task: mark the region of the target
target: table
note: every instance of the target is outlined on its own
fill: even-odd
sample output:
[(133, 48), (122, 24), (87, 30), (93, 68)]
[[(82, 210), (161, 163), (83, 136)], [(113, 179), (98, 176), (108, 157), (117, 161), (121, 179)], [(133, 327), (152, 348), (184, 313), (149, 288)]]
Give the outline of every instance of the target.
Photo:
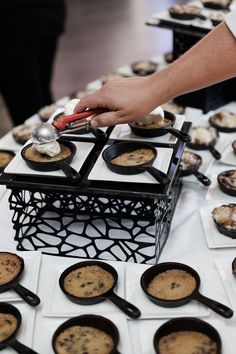
[[(172, 223), (171, 234), (161, 255), (160, 262), (173, 261), (185, 263), (199, 270), (203, 280), (203, 292), (207, 289), (208, 296), (236, 309), (236, 299), (234, 304), (231, 303), (224, 287), (230, 284), (223, 284), (222, 279), (217, 271), (215, 261), (228, 259), (232, 260), (236, 256), (235, 248), (209, 248), (207, 244), (201, 221), (199, 210), (208, 205), (218, 201), (206, 200), (207, 188), (187, 178), (184, 183)], [(65, 321), (65, 317), (46, 317), (44, 307), (51, 295), (52, 289), (56, 292), (54, 285), (50, 283), (53, 268), (58, 270), (70, 263), (75, 263), (75, 259), (54, 256), (42, 255), (42, 261), (38, 285), (38, 293), (42, 302), (36, 310), (30, 309), (31, 313), (35, 311), (35, 333), (32, 345), (37, 352), (46, 354), (48, 341), (53, 328)], [(120, 318), (119, 315), (109, 314), (110, 319), (116, 319), (123, 336), (127, 336), (124, 330), (128, 325), (131, 341), (131, 345), (127, 347), (123, 353), (130, 354), (138, 353), (147, 354), (154, 354), (152, 339), (155, 331), (167, 318), (158, 319), (128, 320), (128, 324), (124, 318)], [(11, 226), (11, 213), (8, 209), (8, 192), (4, 191), (2, 186), (0, 204), (0, 222), (1, 228), (0, 249), (15, 252), (14, 231)], [(224, 345), (222, 354), (233, 354), (234, 336), (236, 332), (236, 316), (226, 320), (211, 312), (209, 317), (203, 317), (203, 320), (209, 321), (220, 331)], [(200, 111), (189, 108), (186, 111), (187, 120), (192, 120), (195, 125), (206, 125), (211, 112), (203, 116)], [(208, 166), (207, 175), (232, 168), (219, 162), (215, 162)], [(236, 138), (236, 134), (221, 134), (224, 147)], [(128, 265), (117, 261), (117, 269), (127, 266), (127, 272), (131, 272), (133, 264)], [(225, 107), (236, 113), (236, 103), (232, 102)], [(23, 304), (18, 302), (16, 305), (19, 309), (23, 309)], [(135, 264), (137, 270), (146, 265)], [(6, 349), (3, 353), (13, 353), (12, 349)], [(6, 139), (2, 141), (6, 143)]]

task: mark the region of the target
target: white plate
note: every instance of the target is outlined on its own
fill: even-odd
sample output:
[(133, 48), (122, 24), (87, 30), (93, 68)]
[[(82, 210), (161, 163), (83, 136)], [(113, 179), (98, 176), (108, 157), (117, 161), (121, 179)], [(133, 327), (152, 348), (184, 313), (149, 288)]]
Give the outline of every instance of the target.
[[(59, 278), (62, 272), (69, 266), (78, 262), (78, 259), (70, 259), (70, 262), (63, 265), (55, 265), (50, 267), (50, 270), (43, 268), (47, 272), (44, 277), (44, 281), (43, 284), (44, 288), (49, 290), (46, 295), (46, 298), (44, 298), (43, 315), (49, 317), (68, 317), (73, 316), (84, 313), (90, 313), (103, 315), (101, 314), (106, 313), (121, 313), (121, 310), (116, 306), (108, 299), (100, 303), (93, 305), (81, 305), (74, 303), (67, 298), (62, 291), (59, 286)], [(112, 265), (116, 270), (118, 274), (118, 282), (115, 291), (119, 296), (124, 298), (124, 275), (125, 263), (119, 262), (105, 262)], [(80, 261), (84, 261), (84, 259)]]
[(231, 165), (232, 166), (236, 166), (236, 156), (233, 150), (232, 145), (233, 139), (230, 144), (226, 147), (222, 154), (222, 157), (220, 161), (223, 164)]
[[(137, 264), (126, 264), (126, 275), (125, 273), (126, 284), (125, 288), (126, 294), (126, 300), (134, 304), (140, 309), (142, 315), (141, 316), (142, 319), (165, 318), (173, 318), (183, 316), (196, 316), (201, 317), (208, 316), (210, 312), (209, 309), (202, 305), (198, 302), (192, 301), (185, 305), (180, 307), (172, 308), (167, 308), (161, 307), (151, 302), (147, 297), (143, 291), (140, 284), (140, 280), (141, 276), (146, 269), (150, 268), (150, 266)], [(200, 276), (202, 273), (201, 286), (200, 292), (201, 290), (204, 295), (208, 295), (206, 287), (205, 280), (206, 276), (204, 271), (200, 271)]]
[[(128, 124), (122, 124), (115, 126), (110, 136), (110, 139), (121, 140), (126, 140), (143, 141), (159, 143), (174, 144), (177, 142), (177, 138), (174, 136), (168, 133), (162, 136), (153, 138), (141, 137), (134, 134)], [(179, 130), (182, 126), (185, 119), (185, 117), (181, 115), (177, 115), (176, 117), (176, 121), (173, 127)]]
[[(160, 183), (146, 171), (142, 173), (138, 174), (130, 175), (124, 175), (115, 173), (110, 170), (107, 166), (105, 162), (102, 157), (102, 152), (98, 158), (88, 177), (89, 180), (95, 180), (114, 181), (118, 182), (139, 183)], [(160, 147), (156, 148), (158, 155), (156, 159), (153, 164), (153, 166), (165, 173), (168, 171), (173, 151), (173, 148), (163, 148)], [(103, 150), (105, 150), (108, 146), (107, 144)]]
[[(17, 333), (16, 338), (18, 341), (32, 349), (34, 349), (33, 339), (35, 320), (35, 309), (26, 304), (21, 303), (21, 304), (14, 305), (20, 312), (22, 317), (22, 321), (19, 329)], [(15, 350), (9, 347), (7, 347), (1, 352), (4, 354), (16, 354)]]
[[(21, 152), (18, 152), (14, 159), (9, 163), (5, 170), (6, 173), (20, 174), (27, 175), (47, 176), (64, 177), (65, 179), (65, 175), (62, 170), (43, 172), (45, 171), (35, 171), (29, 168), (24, 161), (21, 156)], [(93, 143), (79, 142), (73, 142), (76, 146), (77, 150), (73, 160), (71, 164), (70, 164), (76, 171), (80, 170), (85, 160), (92, 149), (94, 145)]]
[(234, 196), (231, 196), (225, 193), (220, 189), (217, 179), (217, 175), (213, 174), (214, 175), (210, 176), (210, 180), (212, 181), (211, 185), (210, 185), (206, 194), (206, 200), (211, 201), (221, 201), (225, 203), (235, 203), (236, 199)]
[(200, 214), (204, 232), (209, 249), (210, 248), (227, 248), (236, 247), (236, 239), (233, 239), (224, 235), (220, 233), (216, 227), (212, 217), (211, 213), (214, 208), (214, 207), (218, 207), (224, 203), (222, 203), (217, 202), (214, 204), (210, 204), (204, 208), (200, 209)]
[[(52, 354), (54, 353), (52, 349), (51, 343), (53, 335), (55, 331), (60, 325), (66, 321), (66, 319), (55, 319), (43, 318), (36, 326), (36, 331), (37, 335), (34, 338), (34, 346), (35, 350), (39, 353), (48, 354)], [(118, 347), (119, 352), (125, 354), (133, 354), (130, 338), (128, 326), (126, 318), (121, 314), (109, 314), (103, 313), (102, 316), (112, 321), (117, 327), (119, 332), (120, 338), (119, 342)], [(87, 313), (90, 314), (89, 307)]]
[[(160, 326), (167, 322), (162, 320), (157, 322), (151, 321), (142, 321), (138, 327), (138, 336), (140, 340), (140, 348), (139, 352), (143, 354), (155, 354), (154, 346), (153, 344), (153, 340), (155, 333)], [(221, 338), (222, 342), (222, 354), (234, 354), (235, 351), (231, 342), (229, 333), (228, 329), (223, 321), (212, 319), (204, 319), (204, 322), (206, 322), (213, 326), (218, 332)]]
[(230, 302), (234, 310), (236, 310), (236, 279), (232, 272), (232, 264), (234, 257), (233, 255), (232, 257), (220, 258), (215, 260), (215, 264), (223, 283), (226, 292)]
[[(31, 252), (24, 251), (20, 252), (14, 251), (14, 253), (15, 253), (24, 259), (24, 270), (21, 277), (19, 279), (19, 283), (34, 293), (37, 293), (39, 273), (41, 261), (41, 252), (37, 251), (29, 251)], [(0, 301), (8, 301), (6, 302), (15, 301), (25, 301), (22, 298), (17, 295), (15, 291), (11, 290), (2, 293), (0, 293)], [(3, 250), (1, 249), (2, 252), (7, 251), (5, 252), (10, 252), (12, 251)]]

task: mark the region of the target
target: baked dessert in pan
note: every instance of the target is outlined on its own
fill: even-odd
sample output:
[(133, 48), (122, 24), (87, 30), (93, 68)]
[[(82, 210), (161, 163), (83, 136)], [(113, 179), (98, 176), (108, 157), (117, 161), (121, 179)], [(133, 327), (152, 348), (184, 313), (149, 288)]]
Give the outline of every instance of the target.
[(232, 196), (236, 196), (236, 170), (228, 170), (219, 174), (217, 178), (220, 189), (225, 193)]
[(182, 106), (174, 102), (167, 102), (163, 104), (162, 104), (161, 108), (162, 107), (164, 111), (167, 111), (171, 113), (176, 115), (181, 114), (183, 114), (185, 110), (186, 109)]
[(210, 117), (209, 120), (210, 125), (220, 131), (228, 133), (235, 132), (236, 132), (236, 113), (232, 113), (227, 111), (224, 111), (217, 113)]
[(58, 106), (54, 104), (50, 104), (52, 105), (48, 105), (43, 107), (38, 111), (38, 115), (41, 120), (41, 121), (45, 122), (49, 121), (48, 120), (52, 115), (58, 108)]
[(52, 157), (46, 154), (43, 154), (38, 151), (31, 145), (25, 150), (24, 155), (25, 158), (30, 161), (44, 163), (58, 161), (68, 158), (71, 154), (71, 149), (67, 146), (63, 144), (60, 143), (60, 152), (56, 156), (52, 156)]
[(173, 52), (168, 52), (164, 54), (164, 58), (166, 62), (166, 63), (170, 64), (171, 63), (174, 61), (174, 56)]
[(204, 7), (212, 9), (217, 9), (215, 10), (222, 9), (229, 9), (230, 5), (232, 1), (233, 0), (201, 0), (202, 3)]
[(158, 66), (157, 63), (154, 62), (150, 60), (140, 60), (131, 64), (131, 68), (134, 74), (141, 76), (144, 76), (149, 75), (155, 72), (156, 71)]
[(217, 26), (218, 25), (225, 20), (224, 19), (225, 15), (229, 12), (227, 11), (223, 11), (217, 10), (219, 11), (214, 11), (213, 13), (213, 11), (209, 13), (209, 17), (213, 25), (213, 26)]
[(4, 171), (5, 168), (14, 157), (15, 157), (15, 153), (13, 151), (7, 150), (0, 150), (0, 173)]
[(194, 153), (189, 151), (184, 151), (181, 158), (181, 169), (184, 171), (192, 170), (196, 170), (200, 167), (202, 163), (202, 159), (200, 155)]
[(39, 125), (37, 124), (31, 124), (27, 123), (27, 124), (18, 125), (12, 129), (12, 133), (13, 137), (17, 143), (23, 145), (31, 138), (33, 130)]
[(218, 231), (226, 236), (233, 238), (236, 238), (236, 204), (228, 204), (226, 205), (222, 205), (219, 207), (214, 208), (212, 211), (212, 216)]
[(202, 15), (201, 12), (201, 8), (197, 6), (191, 5), (172, 5), (169, 9), (169, 14), (172, 18), (182, 20), (191, 20), (197, 18), (199, 18), (203, 20), (206, 20), (206, 16)]

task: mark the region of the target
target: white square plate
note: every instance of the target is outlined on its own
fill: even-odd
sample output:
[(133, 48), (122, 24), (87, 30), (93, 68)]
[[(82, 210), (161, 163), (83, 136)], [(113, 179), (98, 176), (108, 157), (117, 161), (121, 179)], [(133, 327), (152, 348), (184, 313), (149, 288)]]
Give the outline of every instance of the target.
[(212, 217), (211, 213), (214, 208), (214, 207), (218, 207), (224, 203), (222, 203), (217, 202), (214, 204), (210, 204), (204, 208), (200, 209), (200, 214), (204, 232), (209, 249), (210, 248), (227, 248), (236, 247), (236, 239), (233, 239), (224, 235), (220, 233), (216, 227)]
[[(53, 354), (54, 352), (51, 345), (52, 338), (55, 331), (60, 325), (66, 321), (66, 319), (59, 319), (43, 318), (36, 326), (36, 331), (34, 331), (38, 334), (34, 337), (34, 346), (35, 350), (39, 353), (48, 354)], [(119, 332), (120, 338), (118, 346), (119, 353), (129, 354), (133, 354), (131, 346), (129, 331), (127, 321), (125, 317), (121, 314), (109, 314), (103, 313), (102, 316), (112, 321), (117, 327)], [(87, 313), (91, 313), (88, 308)]]
[(213, 174), (215, 175), (210, 176), (210, 178), (212, 182), (208, 189), (206, 196), (206, 200), (211, 201), (221, 201), (228, 204), (229, 203), (235, 203), (236, 199), (236, 197), (232, 196), (229, 195), (225, 193), (220, 189), (217, 179), (217, 175)]
[[(76, 263), (80, 261), (85, 261), (85, 259), (79, 260), (74, 258), (69, 261), (69, 265), (66, 261), (64, 265), (55, 264), (48, 269), (44, 277), (43, 285), (45, 289), (49, 289), (44, 300), (43, 311), (43, 315), (47, 317), (68, 317), (86, 313), (100, 314), (101, 315), (104, 313), (121, 313), (121, 310), (116, 306), (109, 300), (107, 299), (100, 303), (93, 305), (81, 305), (74, 303), (67, 298), (62, 291), (59, 286), (59, 278), (62, 273), (67, 267)], [(119, 262), (105, 262), (112, 265), (116, 270), (118, 274), (118, 282), (115, 291), (119, 296), (124, 298), (125, 291), (124, 290), (124, 275), (125, 263)]]
[[(142, 315), (141, 316), (142, 319), (167, 318), (171, 318), (185, 316), (195, 316), (202, 317), (210, 315), (209, 309), (194, 300), (185, 305), (180, 307), (172, 308), (167, 308), (161, 307), (151, 302), (147, 297), (143, 291), (140, 284), (140, 280), (141, 276), (146, 269), (151, 267), (147, 265), (133, 264), (126, 264), (126, 275), (125, 273), (126, 284), (125, 288), (126, 294), (126, 300), (134, 304), (140, 309)], [(201, 289), (204, 289), (204, 295), (208, 296), (207, 295), (205, 281), (205, 274), (202, 270), (203, 279), (202, 280)]]
[[(34, 293), (37, 293), (39, 273), (41, 261), (41, 252), (37, 251), (29, 251), (31, 252), (24, 251), (20, 252), (14, 251), (14, 253), (15, 253), (24, 259), (24, 270), (21, 277), (19, 279), (19, 283)], [(18, 296), (14, 290), (8, 290), (8, 291), (1, 293), (0, 294), (0, 301), (4, 301), (8, 302), (13, 301), (25, 301), (20, 297)], [(2, 253), (3, 252), (5, 251), (1, 249)]]
[[(88, 177), (89, 180), (98, 180), (122, 182), (135, 183), (158, 183), (156, 179), (149, 174), (148, 172), (144, 172), (139, 174), (129, 175), (124, 175), (112, 172), (107, 166), (105, 162), (102, 157), (102, 151), (97, 160)], [(156, 149), (158, 154), (156, 159), (152, 165), (166, 174), (169, 168), (170, 162), (173, 152), (173, 148), (164, 148), (158, 147)], [(109, 145), (106, 145), (103, 150), (104, 151)]]
[[(27, 346), (32, 349), (36, 349), (34, 347), (33, 340), (35, 321), (35, 309), (34, 309), (30, 306), (26, 304), (21, 303), (21, 304), (14, 305), (20, 312), (22, 317), (22, 321), (19, 329), (16, 335), (16, 339), (21, 343)], [(9, 347), (7, 347), (1, 352), (4, 354), (16, 354), (15, 350)]]
[[(155, 354), (154, 346), (153, 341), (154, 336), (158, 328), (166, 322), (162, 320), (157, 322), (151, 321), (142, 321), (138, 327), (138, 335), (140, 339), (140, 353), (145, 354)], [(234, 350), (233, 345), (230, 340), (230, 336), (227, 328), (224, 322), (216, 319), (204, 319), (204, 321), (208, 323), (214, 327), (218, 332), (221, 338), (222, 342), (222, 354), (234, 354)]]
[[(46, 171), (37, 171), (33, 170), (29, 167), (27, 165), (21, 156), (21, 152), (18, 152), (14, 159), (9, 163), (4, 172), (6, 173), (21, 174), (26, 175), (47, 176), (64, 177), (65, 179), (65, 174), (60, 170), (44, 172)], [(93, 143), (77, 142), (73, 142), (76, 146), (77, 150), (72, 162), (70, 165), (77, 171), (79, 171), (80, 170), (88, 155), (91, 151), (94, 145)], [(29, 143), (28, 141), (27, 144)]]
[(233, 256), (231, 257), (219, 258), (215, 260), (215, 262), (216, 268), (221, 278), (224, 287), (231, 304), (232, 308), (233, 306), (234, 312), (236, 309), (236, 277), (233, 275), (232, 270), (232, 263), (234, 258)]
[(220, 161), (223, 164), (234, 166), (236, 166), (236, 156), (233, 150), (232, 145), (233, 140), (224, 150), (222, 154), (222, 157)]
[[(110, 135), (110, 139), (121, 140), (127, 140), (142, 141), (159, 143), (174, 144), (177, 142), (177, 138), (174, 136), (168, 133), (162, 136), (158, 137), (151, 138), (141, 137), (134, 134), (128, 124), (121, 124), (116, 126), (115, 127)], [(173, 127), (177, 129), (181, 129), (182, 126), (184, 121), (185, 117), (181, 115), (177, 115), (176, 117), (176, 121)]]

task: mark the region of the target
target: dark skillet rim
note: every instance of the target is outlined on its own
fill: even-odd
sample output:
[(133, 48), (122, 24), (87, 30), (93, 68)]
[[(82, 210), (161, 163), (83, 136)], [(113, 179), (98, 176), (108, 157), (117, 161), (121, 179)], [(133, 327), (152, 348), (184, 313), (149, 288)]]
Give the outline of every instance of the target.
[[(137, 168), (140, 168), (141, 172), (142, 171), (142, 167), (148, 164), (150, 164), (151, 165), (158, 156), (158, 152), (154, 146), (148, 143), (140, 142), (134, 142), (131, 141), (127, 142), (119, 142), (111, 145), (106, 148), (102, 153), (102, 157), (103, 159), (106, 163), (109, 168), (110, 168), (110, 166), (125, 169), (132, 171)], [(112, 163), (111, 160), (116, 157), (126, 152), (130, 152), (134, 151), (138, 149), (143, 149), (141, 148), (152, 150), (155, 156), (147, 162), (141, 164), (130, 166), (117, 165)], [(113, 150), (115, 146), (119, 148), (120, 147), (124, 146), (126, 145), (131, 147), (126, 150), (115, 155), (110, 159), (106, 156), (108, 152)]]
[[(214, 218), (213, 219), (213, 215), (212, 218), (217, 228), (220, 233), (225, 235), (225, 236), (229, 237), (233, 239), (236, 239), (236, 230), (234, 231), (235, 230), (230, 230), (225, 227), (222, 225), (216, 222)], [(236, 203), (231, 203), (227, 204), (223, 204), (219, 207), (231, 207), (236, 206)]]
[(22, 320), (21, 312), (13, 305), (9, 303), (4, 302), (0, 302), (0, 313), (5, 313), (13, 315), (16, 318), (17, 322), (17, 326), (14, 332), (8, 337), (4, 340), (0, 342), (0, 350), (8, 346), (9, 346), (10, 342), (12, 342), (16, 336), (17, 333), (21, 324)]
[(139, 127), (137, 124), (133, 123), (129, 123), (129, 126), (131, 130), (135, 135), (143, 137), (158, 137), (170, 133), (165, 129), (171, 128), (173, 127), (176, 121), (176, 116), (174, 113), (164, 110), (164, 118), (171, 120), (171, 124), (168, 125), (164, 127), (158, 128), (149, 128)]
[[(130, 64), (130, 66), (133, 73), (137, 75), (142, 76), (149, 75), (157, 71), (158, 67), (158, 63), (155, 62), (151, 60), (138, 60), (134, 62)], [(152, 65), (153, 67), (149, 69), (135, 69), (135, 66), (141, 61), (146, 61)]]
[[(96, 301), (97, 303), (100, 302), (104, 301), (107, 297), (113, 290), (116, 287), (118, 279), (118, 274), (115, 268), (113, 267), (109, 264), (105, 262), (99, 261), (94, 261), (90, 260), (92, 261), (84, 261), (76, 263), (70, 266), (64, 270), (61, 274), (59, 278), (59, 284), (60, 288), (65, 295), (72, 301), (79, 303), (81, 300), (81, 303), (85, 301), (85, 302), (89, 303), (91, 299), (91, 303)], [(64, 286), (64, 280), (66, 276), (74, 270), (87, 266), (92, 266), (95, 265), (99, 266), (111, 274), (114, 280), (113, 285), (110, 289), (100, 295), (98, 295), (90, 297), (84, 297), (76, 296), (71, 294), (67, 291), (66, 290)]]
[[(166, 304), (167, 305), (162, 307), (168, 307), (172, 308), (171, 304), (176, 305), (172, 307), (176, 307), (177, 307), (179, 302), (179, 306), (181, 306), (185, 303), (190, 302), (188, 301), (194, 300), (194, 296), (199, 290), (201, 282), (201, 279), (199, 275), (196, 270), (185, 264), (177, 262), (162, 262), (164, 263), (159, 263), (149, 268), (145, 271), (143, 273), (140, 279), (141, 288), (149, 299), (156, 304), (160, 306), (159, 303)], [(168, 270), (172, 270), (176, 269), (185, 271), (188, 273), (193, 276), (196, 281), (196, 286), (192, 293), (186, 296), (179, 299), (170, 300), (168, 299), (161, 299), (152, 295), (147, 291), (147, 286), (143, 283), (145, 283), (145, 278), (148, 277), (149, 273), (153, 271), (156, 267), (157, 268), (162, 266), (168, 266), (165, 270), (158, 272), (152, 277), (148, 284), (150, 284), (151, 280), (156, 276)]]
[(181, 175), (183, 176), (187, 176), (193, 174), (196, 170), (197, 172), (202, 164), (203, 159), (202, 158), (199, 154), (197, 154), (194, 152), (188, 151), (184, 151), (187, 153), (189, 153), (197, 157), (200, 162), (197, 168), (187, 169), (182, 169), (181, 164), (181, 160), (180, 163), (180, 167)]
[(232, 262), (232, 273), (236, 278), (236, 257), (235, 257)]
[[(156, 331), (153, 338), (153, 342), (154, 348), (157, 354), (160, 354), (158, 346), (161, 339), (165, 336), (175, 332), (189, 331), (189, 330), (193, 331), (207, 335), (210, 339), (216, 342), (217, 348), (217, 354), (221, 354), (222, 346), (222, 341), (220, 336), (217, 330), (213, 326), (206, 322), (201, 319), (193, 317), (180, 317), (178, 318), (174, 318), (169, 320), (160, 326)], [(199, 327), (203, 327), (201, 331)], [(194, 329), (195, 325), (197, 327)], [(191, 328), (189, 329), (189, 325)], [(210, 336), (209, 334), (210, 331)]]
[(234, 189), (231, 188), (225, 184), (221, 182), (220, 178), (221, 176), (225, 176), (227, 173), (235, 171), (236, 173), (236, 168), (234, 169), (233, 169), (221, 172), (217, 177), (217, 179), (219, 186), (222, 191), (223, 192), (228, 195), (232, 196), (236, 196), (236, 188)]
[[(25, 151), (34, 144), (30, 143), (25, 146), (21, 151), (21, 155), (23, 159), (30, 168), (34, 170), (41, 171), (46, 171), (44, 172), (51, 171), (61, 169), (60, 164), (65, 162), (66, 163), (70, 164), (72, 161), (76, 153), (77, 148), (75, 144), (69, 141), (61, 139), (56, 140), (61, 144), (62, 144), (66, 146), (71, 150), (71, 154), (68, 156), (60, 160), (54, 161), (50, 161), (42, 162), (30, 160), (25, 157)], [(51, 168), (48, 171), (47, 168)], [(38, 170), (37, 168), (38, 165)]]
[(3, 172), (6, 167), (16, 155), (14, 151), (5, 149), (0, 149), (0, 154), (3, 153), (7, 153), (12, 156), (12, 158), (8, 163), (4, 165), (0, 165), (0, 173)]
[(236, 154), (236, 141), (235, 139), (232, 143), (232, 147), (235, 154)]
[[(85, 326), (89, 326), (104, 331), (104, 332), (112, 337), (114, 344), (114, 346), (110, 354), (116, 354), (117, 352), (117, 348), (119, 341), (120, 338), (119, 331), (116, 325), (109, 319), (100, 315), (88, 314), (84, 314), (79, 316), (73, 317), (67, 320), (60, 325), (55, 331), (53, 335), (52, 340), (51, 342), (54, 353), (59, 353), (56, 351), (55, 344), (56, 340), (59, 334), (63, 331), (71, 327), (78, 325), (82, 326), (80, 323), (81, 320), (86, 320), (86, 317), (90, 323), (82, 325)], [(105, 326), (109, 326), (110, 330), (111, 328), (113, 332), (112, 334), (105, 330), (101, 328), (103, 326), (98, 326), (99, 321), (104, 323)]]
[(215, 117), (214, 115), (210, 117), (209, 120), (209, 124), (214, 128), (219, 131), (227, 133), (232, 133), (236, 132), (236, 127), (232, 128), (227, 127), (223, 127), (218, 125), (214, 122), (214, 117)]
[(18, 255), (14, 253), (10, 252), (1, 251), (0, 254), (8, 254), (12, 256), (14, 256), (19, 260), (21, 265), (19, 273), (15, 276), (16, 277), (9, 282), (1, 285), (0, 286), (0, 293), (4, 292), (11, 288), (14, 284), (18, 283), (20, 277), (21, 277), (24, 270), (24, 259)]
[(210, 1), (211, 0), (204, 2), (205, 1), (201, 1), (201, 2), (203, 6), (204, 7), (209, 9), (218, 10), (229, 10), (230, 6), (232, 2), (233, 1), (229, 1), (227, 5), (224, 5), (226, 6), (219, 4), (213, 2), (215, 1)]

